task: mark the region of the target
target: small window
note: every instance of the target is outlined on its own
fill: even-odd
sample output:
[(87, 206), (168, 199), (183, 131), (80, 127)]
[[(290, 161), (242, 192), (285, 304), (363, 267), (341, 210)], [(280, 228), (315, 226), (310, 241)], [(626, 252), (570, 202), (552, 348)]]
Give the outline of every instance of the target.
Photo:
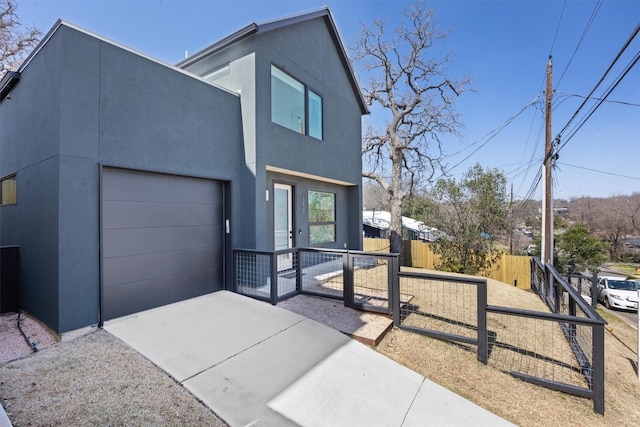
[(308, 88), (302, 83), (276, 67), (271, 65), (271, 108), (272, 122), (285, 127), (298, 133), (322, 140), (323, 136), (323, 101), (321, 96)]
[(0, 183), (1, 205), (12, 205), (17, 203), (17, 186), (16, 175), (12, 175), (1, 180)]
[(318, 244), (336, 242), (335, 203), (335, 194), (326, 192), (308, 191), (308, 214), (309, 228), (310, 244)]
[(309, 89), (308, 93), (309, 115), (309, 136), (313, 137), (317, 139), (322, 140), (323, 136), (322, 127), (323, 120), (322, 119), (322, 98), (317, 94)]

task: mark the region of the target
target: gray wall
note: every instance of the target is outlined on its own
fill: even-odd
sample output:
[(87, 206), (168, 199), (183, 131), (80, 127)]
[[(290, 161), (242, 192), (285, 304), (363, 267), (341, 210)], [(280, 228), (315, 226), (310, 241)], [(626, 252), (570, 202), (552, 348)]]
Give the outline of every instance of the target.
[(20, 302), (23, 309), (33, 314), (55, 330), (59, 323), (59, 273), (58, 262), (59, 258), (58, 235), (59, 212), (58, 208), (59, 172), (58, 150), (60, 134), (60, 116), (62, 97), (60, 86), (64, 70), (60, 60), (59, 51), (55, 42), (52, 47), (43, 51), (21, 75), (21, 81), (12, 89), (11, 97), (0, 101), (0, 177), (17, 172), (17, 205), (0, 207), (1, 224), (0, 235), (0, 245), (20, 245)]
[[(361, 249), (362, 228), (360, 187), (362, 167), (361, 144), (361, 111), (336, 47), (323, 17), (260, 34), (256, 38), (256, 110), (270, 112), (271, 96), (270, 82), (271, 64), (284, 68), (287, 72), (323, 97), (323, 141), (295, 132), (272, 123), (270, 113), (256, 116), (258, 170), (263, 169), (268, 165), (352, 183), (357, 190), (348, 190), (352, 187), (332, 185), (319, 181), (308, 183), (299, 178), (293, 178), (304, 188), (330, 191), (336, 193), (337, 238), (335, 244), (328, 247), (342, 248), (346, 242), (348, 249)], [(306, 201), (306, 190), (298, 193), (296, 210), (301, 211)], [(257, 173), (257, 185), (271, 185), (266, 178)], [(256, 219), (269, 218), (269, 212), (262, 216), (258, 205)], [(297, 217), (306, 220), (306, 213)], [(264, 236), (272, 243), (273, 236)], [(268, 209), (272, 207), (262, 204)]]
[[(2, 245), (20, 245), (23, 307), (57, 331), (62, 332), (97, 323), (99, 319), (99, 164), (217, 179), (225, 181), (246, 181), (251, 174), (244, 165), (239, 97), (168, 66), (155, 62), (69, 27), (62, 25), (24, 70), (11, 98), (0, 103), (0, 170), (2, 176), (18, 172), (18, 205), (1, 207)], [(231, 218), (232, 234), (240, 236), (243, 223), (240, 186), (234, 184), (231, 211), (239, 215)], [(243, 241), (232, 241), (232, 246), (242, 246)]]
[[(297, 227), (306, 230), (306, 193), (309, 189), (336, 192), (338, 231), (335, 247), (361, 248), (361, 133), (359, 105), (323, 18), (252, 36), (222, 52), (206, 64), (209, 69), (230, 61), (231, 73), (218, 82), (241, 95), (216, 87), (179, 70), (144, 57), (66, 25), (60, 26), (23, 71), (10, 99), (0, 102), (0, 177), (17, 172), (18, 205), (0, 207), (0, 245), (20, 245), (22, 307), (60, 333), (99, 322), (99, 164), (214, 179), (230, 182), (232, 247), (273, 249), (273, 206), (264, 199), (277, 175), (266, 172), (268, 165), (355, 184), (343, 186), (287, 175), (283, 177), (297, 185)], [(270, 64), (279, 65), (324, 97), (324, 141), (319, 141), (270, 123)], [(304, 236), (297, 242), (304, 247)]]
[[(333, 247), (342, 248), (345, 242), (350, 249), (362, 249), (361, 154), (361, 112), (357, 96), (354, 92), (324, 18), (319, 18), (251, 36), (237, 44), (226, 48), (187, 67), (191, 72), (202, 75), (225, 64), (230, 63), (230, 73), (214, 82), (241, 93), (247, 166), (255, 173), (255, 191), (252, 199), (255, 211), (255, 225), (252, 230), (256, 249), (273, 250), (273, 207), (271, 201), (266, 201), (265, 192), (271, 190), (274, 176), (297, 185), (297, 212), (302, 212), (304, 200), (300, 197), (304, 188), (324, 188), (337, 194), (339, 235)], [(271, 122), (271, 63), (279, 66), (323, 97), (324, 123), (323, 141), (294, 132)], [(292, 175), (279, 176), (267, 174), (267, 165), (350, 183), (354, 186), (328, 185), (320, 180), (313, 183)], [(298, 224), (305, 216), (301, 213), (297, 215)], [(298, 239), (298, 246), (304, 246), (304, 239)]]
[[(354, 239), (353, 232), (357, 233), (357, 227), (351, 227), (353, 213), (358, 211), (353, 209), (359, 190), (357, 186), (349, 187), (277, 173), (268, 173), (268, 179), (271, 189), (276, 182), (294, 185), (296, 204), (294, 212), (294, 231), (296, 238), (296, 247), (310, 247), (309, 238), (308, 205), (308, 191), (319, 191), (335, 194), (336, 210), (336, 243), (323, 244), (319, 247), (344, 249), (346, 247), (353, 250), (362, 248), (349, 243), (362, 240), (362, 230)], [(263, 199), (267, 213), (267, 221), (273, 222), (273, 197), (267, 202)]]

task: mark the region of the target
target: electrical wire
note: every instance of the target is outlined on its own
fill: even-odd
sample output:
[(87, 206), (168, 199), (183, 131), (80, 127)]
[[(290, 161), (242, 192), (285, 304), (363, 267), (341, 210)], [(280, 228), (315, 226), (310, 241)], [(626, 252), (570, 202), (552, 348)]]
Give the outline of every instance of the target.
[[(470, 154), (465, 157), (453, 166), (447, 169), (447, 173), (460, 166), (463, 162), (467, 160), (484, 147), (504, 129), (526, 110), (537, 102), (540, 96), (536, 96), (531, 102), (526, 105), (500, 125), (492, 130), (476, 141), (455, 153), (445, 157), (443, 160), (450, 158), (457, 155), (478, 144), (481, 144), (473, 150)], [(445, 175), (443, 172), (436, 180)]]
[(33, 352), (38, 352), (38, 350), (37, 343), (34, 341), (30, 341), (29, 339), (23, 330), (21, 326), (20, 319), (21, 314), (22, 313), (18, 312), (17, 321), (16, 319), (17, 327), (26, 342), (31, 348)]
[(558, 162), (560, 165), (572, 167), (580, 169), (598, 173), (614, 176), (640, 181), (640, 177), (635, 177), (626, 175), (603, 171), (586, 167), (570, 164)]
[(562, 144), (557, 150), (558, 153), (573, 137), (578, 131), (588, 120), (603, 103), (606, 99), (620, 83), (624, 78), (638, 62), (640, 59), (640, 52), (638, 52), (632, 61), (625, 69), (623, 72), (610, 87), (607, 91), (605, 95), (592, 107), (588, 114), (579, 124), (574, 127), (569, 136), (564, 139)]
[(603, 0), (599, 0), (596, 4), (579, 40), (577, 45), (572, 54), (567, 64), (561, 74), (556, 84), (556, 88), (560, 86), (560, 84), (578, 51), (580, 47), (591, 27), (603, 3)]
[[(636, 36), (640, 30), (640, 22), (613, 60), (605, 72), (597, 83), (569, 120), (564, 126), (554, 139), (558, 140), (576, 118), (582, 109), (597, 89), (602, 83), (608, 74)], [(562, 146), (566, 145), (566, 141), (564, 145)]]
[(564, 12), (566, 6), (567, 0), (564, 0), (561, 12), (556, 29), (553, 39), (549, 54), (549, 56), (552, 56), (552, 54), (555, 44), (559, 30), (561, 25)]
[[(628, 106), (640, 107), (640, 104), (630, 102), (626, 101), (612, 100), (604, 100), (601, 98), (593, 97), (589, 100), (594, 100), (598, 101), (602, 100), (609, 103), (613, 103)], [(557, 94), (563, 95), (563, 101), (572, 97), (576, 97), (584, 99), (589, 99), (585, 96), (576, 94), (572, 94), (560, 91), (558, 91)]]

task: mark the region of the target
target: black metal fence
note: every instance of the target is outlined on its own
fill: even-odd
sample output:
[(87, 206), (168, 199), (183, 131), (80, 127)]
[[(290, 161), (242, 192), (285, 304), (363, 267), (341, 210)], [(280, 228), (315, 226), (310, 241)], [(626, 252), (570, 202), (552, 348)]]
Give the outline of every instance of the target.
[(301, 293), (344, 300), (346, 306), (364, 310), (392, 314), (392, 283), (398, 270), (398, 256), (394, 254), (356, 251), (307, 248), (296, 248), (272, 252), (240, 249), (233, 250), (234, 288), (235, 292), (276, 304), (280, 301)]
[(397, 255), (374, 252), (298, 248), (290, 250), (270, 252), (250, 250), (233, 250), (235, 292), (277, 304), (277, 302), (301, 293), (344, 300), (345, 306), (394, 315), (394, 325), (403, 329), (437, 338), (476, 346), (478, 360), (526, 381), (564, 392), (593, 399), (595, 412), (604, 414), (604, 321), (570, 284), (550, 265), (543, 265), (534, 258), (531, 270), (533, 288), (548, 306), (551, 312), (528, 310), (487, 305), (487, 279), (449, 275), (400, 272)]
[(481, 362), (486, 364), (487, 330), (486, 326), (487, 280), (440, 274), (430, 274), (401, 272), (398, 274), (397, 291), (393, 293), (398, 296), (394, 313), (394, 325), (406, 330), (441, 339), (475, 345), (478, 347), (478, 358)]
[(549, 265), (546, 271), (531, 270), (536, 279), (536, 290), (549, 305), (551, 312), (538, 311), (487, 305), (487, 280), (460, 276), (400, 272), (397, 284), (394, 323), (400, 328), (436, 338), (477, 346), (477, 357), (479, 361), (499, 369), (525, 381), (563, 392), (593, 399), (595, 412), (604, 413), (604, 321), (557, 272)]

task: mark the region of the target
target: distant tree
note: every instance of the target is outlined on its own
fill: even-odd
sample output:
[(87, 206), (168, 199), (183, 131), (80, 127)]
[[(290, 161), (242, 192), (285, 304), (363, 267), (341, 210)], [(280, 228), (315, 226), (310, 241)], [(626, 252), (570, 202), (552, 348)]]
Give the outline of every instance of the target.
[(623, 246), (624, 241), (628, 236), (640, 234), (640, 192), (629, 195), (623, 195), (604, 198), (583, 197), (571, 200), (569, 204), (569, 217), (573, 222), (585, 222), (593, 234), (601, 240), (609, 243), (610, 258), (613, 260), (617, 259)]
[(594, 217), (590, 224), (594, 232), (600, 239), (609, 243), (610, 259), (615, 260), (623, 244), (624, 239), (634, 231), (633, 218), (634, 210), (632, 205), (628, 196), (616, 196), (607, 199), (604, 203), (604, 199), (600, 199), (594, 210)]
[(434, 250), (442, 259), (436, 268), (446, 271), (473, 274), (489, 270), (500, 258), (499, 241), (509, 229), (508, 213), (509, 207), (506, 190), (506, 179), (502, 173), (496, 170), (485, 170), (479, 165), (474, 165), (463, 177), (459, 183), (452, 179), (441, 179), (437, 181), (428, 199), (422, 201), (420, 207), (424, 216), (420, 219), (446, 233), (448, 237), (439, 240), (434, 246)]
[(570, 226), (561, 234), (556, 237), (556, 269), (561, 272), (566, 272), (566, 265), (570, 262), (574, 263), (578, 271), (582, 271), (586, 269), (592, 272), (599, 268), (607, 259), (608, 243), (602, 242), (591, 233), (587, 224), (583, 222), (578, 222)]
[(21, 21), (16, 13), (17, 5), (16, 0), (0, 0), (0, 78), (8, 71), (16, 70), (26, 57), (37, 45), (42, 35), (41, 31), (35, 27), (24, 28)]
[(376, 183), (369, 181), (364, 183), (363, 188), (363, 207), (368, 210), (380, 210), (389, 211), (389, 200), (388, 196), (382, 187), (381, 187)]
[[(430, 180), (436, 171), (441, 168), (442, 145), (441, 134), (456, 134), (461, 126), (453, 107), (455, 98), (466, 90), (470, 82), (469, 78), (457, 80), (447, 76), (447, 65), (452, 59), (451, 53), (439, 54), (440, 45), (446, 38), (446, 33), (441, 33), (433, 11), (427, 9), (425, 3), (418, 3), (403, 12), (405, 21), (393, 31), (387, 31), (384, 19), (374, 20), (371, 26), (363, 25), (361, 34), (353, 50), (354, 58), (365, 70), (369, 79), (368, 84), (363, 87), (364, 96), (370, 106), (375, 106), (374, 114), (387, 117), (378, 121), (385, 124), (380, 128), (371, 126), (366, 129), (363, 141), (363, 156), (372, 169), (363, 172), (363, 176), (372, 179), (382, 187), (387, 195), (390, 214), (390, 251), (402, 254), (402, 207), (404, 198), (413, 191), (414, 185), (422, 179)], [(390, 164), (391, 176), (384, 176), (385, 169)]]
[(530, 200), (515, 200), (513, 207), (513, 219), (515, 223), (531, 227), (540, 227), (541, 222), (540, 211), (541, 204), (540, 201)]

